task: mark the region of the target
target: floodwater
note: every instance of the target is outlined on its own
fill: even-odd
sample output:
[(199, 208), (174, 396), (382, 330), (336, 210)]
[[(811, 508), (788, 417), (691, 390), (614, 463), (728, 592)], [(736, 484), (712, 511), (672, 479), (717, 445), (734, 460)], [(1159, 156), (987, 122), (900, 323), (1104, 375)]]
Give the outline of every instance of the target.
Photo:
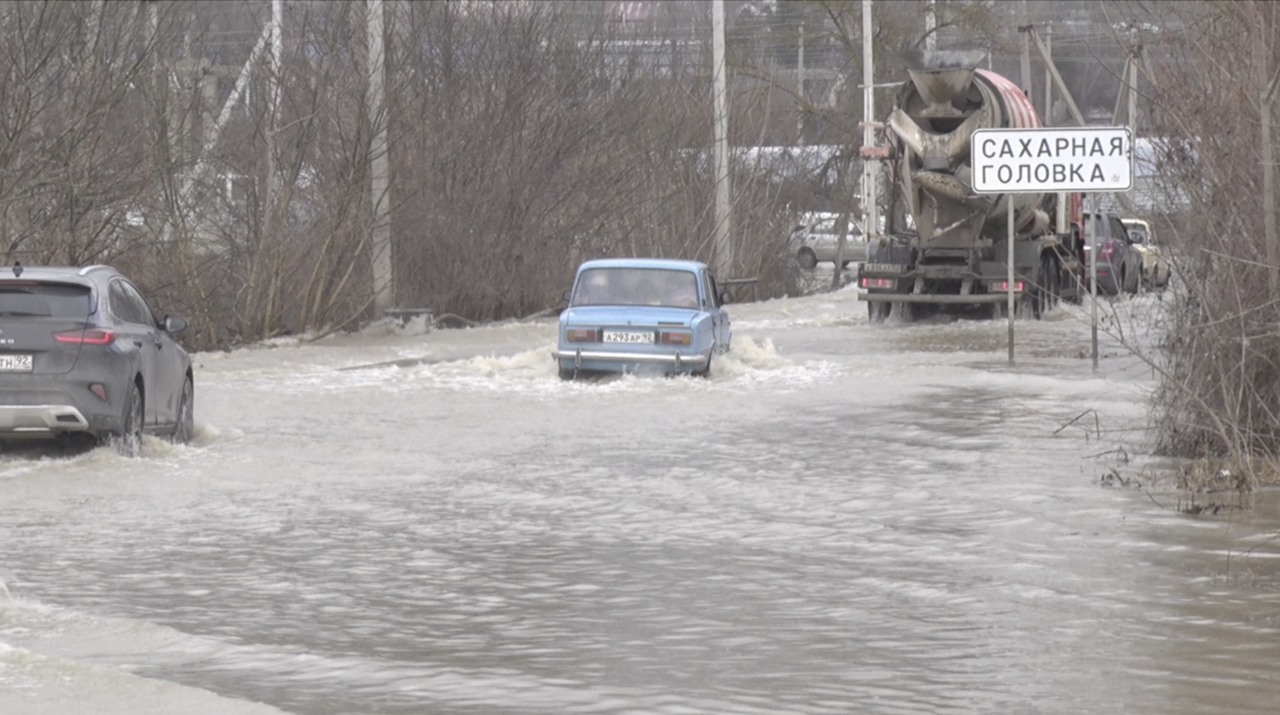
[[(1243, 511), (1225, 496), (1216, 515), (1182, 513), (1177, 494), (1155, 484), (1145, 423), (1152, 372), (1104, 332), (1099, 372), (1092, 371), (1084, 313), (1064, 308), (1018, 328), (1016, 365), (1007, 364), (1005, 323), (967, 321), (871, 326), (852, 289), (840, 293), (732, 306), (734, 345), (708, 379), (631, 377), (576, 383), (558, 381), (550, 356), (555, 324), (549, 321), (452, 331), (379, 326), (358, 334), (197, 356), (197, 441), (186, 448), (148, 440), (148, 456), (128, 461), (103, 449), (72, 456), (25, 452), (0, 456), (0, 711), (17, 715), (486, 713), (697, 714), (854, 713), (1273, 713), (1280, 702), (1279, 504), (1266, 493)], [(1123, 303), (1107, 325), (1142, 343), (1159, 304), (1150, 295)]]

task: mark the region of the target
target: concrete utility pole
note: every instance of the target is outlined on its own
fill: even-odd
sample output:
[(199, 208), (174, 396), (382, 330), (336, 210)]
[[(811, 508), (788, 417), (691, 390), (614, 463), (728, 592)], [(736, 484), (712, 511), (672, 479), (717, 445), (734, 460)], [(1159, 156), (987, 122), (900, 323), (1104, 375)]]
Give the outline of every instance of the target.
[(1022, 88), (1029, 100), (1031, 95), (1032, 87), (1030, 56), (1030, 40), (1031, 24), (1029, 20), (1029, 13), (1027, 0), (1022, 0), (1022, 25), (1019, 29), (1022, 35), (1021, 69), (1022, 81)]
[[(874, 63), (872, 9), (872, 0), (863, 0), (862, 12), (863, 30), (863, 83), (864, 91), (863, 146), (868, 149), (875, 145), (874, 118)], [(879, 235), (879, 221), (875, 175), (875, 161), (865, 155), (862, 159), (863, 174), (862, 181), (862, 197), (863, 233), (868, 239)]]
[(932, 51), (936, 49), (936, 37), (937, 19), (936, 15), (937, 9), (936, 0), (928, 0), (925, 13), (925, 46), (926, 50)]
[(1138, 138), (1137, 93), (1138, 66), (1137, 65), (1137, 50), (1135, 49), (1129, 63), (1128, 67), (1129, 71), (1128, 76), (1128, 103), (1127, 116), (1131, 139), (1132, 141), (1136, 142)]
[[(1052, 95), (1053, 87), (1051, 71), (1046, 62), (1044, 78), (1045, 94), (1044, 107), (1041, 122), (1043, 126), (1050, 126), (1052, 123), (1053, 115)], [(1052, 49), (1052, 23), (1046, 24), (1044, 40), (1046, 47), (1051, 56)]]
[(394, 296), (393, 273), (390, 238), (390, 209), (388, 193), (387, 121), (388, 117), (384, 100), (384, 89), (386, 62), (383, 39), (384, 35), (383, 0), (366, 0), (367, 28), (368, 115), (373, 131), (370, 142), (372, 216), (371, 251), (375, 312), (381, 318), (386, 310), (393, 307)]
[(804, 23), (802, 18), (798, 29), (797, 88), (798, 107), (797, 116), (797, 145), (802, 147), (805, 143), (804, 133), (805, 89), (804, 46)]
[(1271, 105), (1280, 79), (1280, 69), (1262, 93), (1260, 107), (1261, 159), (1263, 171), (1264, 235), (1266, 255), (1269, 268), (1270, 294), (1273, 301), (1280, 300), (1280, 236), (1278, 236), (1276, 214), (1277, 210), (1272, 117)]
[(725, 52), (725, 35), (724, 0), (713, 0), (712, 10), (713, 48), (713, 116), (714, 129), (713, 133), (716, 192), (715, 197), (715, 217), (713, 249), (715, 271), (721, 279), (729, 278), (733, 272), (734, 258), (730, 227), (730, 189), (728, 164), (727, 81), (727, 70)]
[(267, 167), (266, 204), (269, 215), (266, 225), (273, 231), (278, 231), (280, 181), (277, 160), (276, 131), (280, 99), (280, 79), (283, 63), (283, 47), (281, 26), (283, 13), (283, 0), (272, 0), (272, 20), (270, 26), (270, 37), (271, 57), (268, 96), (268, 114), (266, 131)]

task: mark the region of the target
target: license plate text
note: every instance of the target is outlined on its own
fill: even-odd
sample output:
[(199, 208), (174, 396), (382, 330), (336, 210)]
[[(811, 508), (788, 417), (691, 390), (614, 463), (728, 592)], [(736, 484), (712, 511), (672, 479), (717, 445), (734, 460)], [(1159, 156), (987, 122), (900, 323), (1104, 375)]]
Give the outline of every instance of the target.
[(618, 331), (605, 331), (603, 335), (603, 342), (610, 343), (643, 343), (652, 344), (654, 341), (654, 336), (652, 332)]
[(0, 371), (15, 372), (29, 372), (33, 370), (33, 355), (0, 355)]

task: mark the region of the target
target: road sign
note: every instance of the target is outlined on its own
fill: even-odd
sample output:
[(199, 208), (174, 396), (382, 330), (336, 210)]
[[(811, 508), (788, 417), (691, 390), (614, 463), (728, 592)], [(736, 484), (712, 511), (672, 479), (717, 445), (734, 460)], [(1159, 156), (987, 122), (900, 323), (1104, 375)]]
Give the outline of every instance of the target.
[(970, 147), (973, 190), (978, 193), (1101, 192), (1127, 191), (1132, 188), (1133, 178), (1132, 140), (1128, 127), (1082, 127), (1078, 128), (998, 129), (981, 129), (973, 131)]

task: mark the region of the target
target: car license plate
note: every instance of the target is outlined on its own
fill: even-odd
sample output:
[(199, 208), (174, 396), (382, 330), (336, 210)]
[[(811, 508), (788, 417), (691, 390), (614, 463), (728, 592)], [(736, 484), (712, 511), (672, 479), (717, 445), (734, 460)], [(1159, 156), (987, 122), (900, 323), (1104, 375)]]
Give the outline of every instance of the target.
[(33, 370), (33, 355), (0, 355), (0, 371), (9, 372), (29, 372)]
[(863, 263), (863, 273), (900, 273), (904, 272), (905, 265), (897, 264), (871, 263)]
[(603, 342), (610, 343), (643, 343), (652, 344), (654, 341), (654, 334), (650, 332), (620, 331), (605, 331), (603, 335)]

